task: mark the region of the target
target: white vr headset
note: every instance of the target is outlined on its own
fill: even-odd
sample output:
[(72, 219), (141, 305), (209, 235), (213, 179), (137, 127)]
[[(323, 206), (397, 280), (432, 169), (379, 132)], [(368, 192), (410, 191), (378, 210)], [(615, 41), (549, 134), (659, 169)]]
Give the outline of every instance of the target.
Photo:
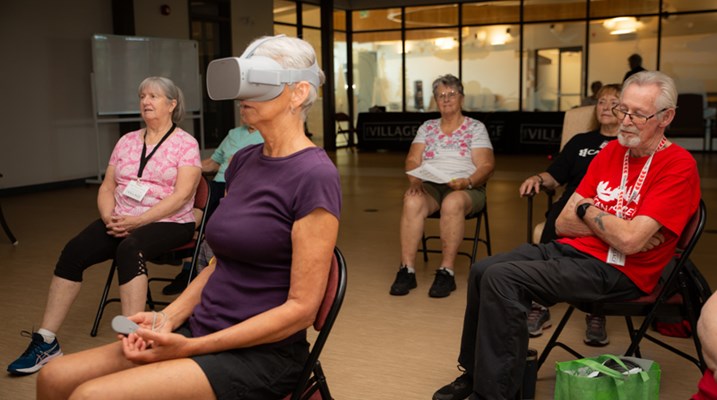
[(254, 51), (265, 42), (284, 35), (277, 35), (257, 42), (246, 50), (240, 57), (232, 57), (212, 60), (207, 67), (207, 90), (210, 98), (214, 100), (231, 100), (268, 101), (280, 95), (285, 85), (302, 81), (306, 81), (318, 89), (320, 85), (320, 70), (315, 61), (311, 67), (304, 69), (285, 69), (276, 61), (268, 57), (254, 55)]

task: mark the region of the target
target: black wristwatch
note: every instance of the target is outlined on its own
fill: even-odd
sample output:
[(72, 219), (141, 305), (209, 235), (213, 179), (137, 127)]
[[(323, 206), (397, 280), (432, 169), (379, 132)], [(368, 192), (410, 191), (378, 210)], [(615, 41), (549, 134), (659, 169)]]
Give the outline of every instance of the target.
[(592, 205), (589, 203), (585, 203), (578, 205), (576, 208), (576, 213), (579, 219), (583, 220), (586, 214), (587, 208), (588, 208)]

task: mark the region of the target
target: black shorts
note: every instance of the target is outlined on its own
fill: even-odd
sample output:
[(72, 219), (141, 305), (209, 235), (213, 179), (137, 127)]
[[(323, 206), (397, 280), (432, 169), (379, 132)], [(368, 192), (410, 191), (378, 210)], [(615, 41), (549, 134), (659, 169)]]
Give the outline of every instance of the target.
[[(293, 391), (297, 384), (309, 353), (309, 343), (304, 341), (270, 347), (266, 346), (253, 347), (189, 357), (199, 365), (208, 379), (217, 399), (260, 400), (282, 399)], [(186, 323), (175, 332), (188, 337), (193, 337)]]

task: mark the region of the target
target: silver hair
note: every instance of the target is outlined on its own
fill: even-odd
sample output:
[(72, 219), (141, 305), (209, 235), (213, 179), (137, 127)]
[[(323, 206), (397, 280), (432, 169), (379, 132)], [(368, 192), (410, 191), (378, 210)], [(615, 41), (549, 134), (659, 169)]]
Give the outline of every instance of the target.
[(153, 76), (144, 79), (140, 84), (138, 90), (139, 96), (148, 87), (156, 87), (166, 96), (169, 101), (176, 100), (176, 105), (172, 113), (172, 122), (178, 124), (183, 119), (185, 111), (184, 98), (183, 94), (180, 88), (175, 85), (173, 81), (165, 77)]
[(655, 85), (659, 88), (660, 93), (655, 101), (655, 106), (656, 110), (661, 110), (667, 108), (676, 108), (677, 96), (677, 90), (673, 79), (664, 73), (657, 71), (643, 71), (630, 76), (623, 84), (623, 94), (627, 87), (634, 84), (640, 86), (651, 85)]
[[(318, 63), (314, 49), (309, 43), (301, 39), (287, 36), (275, 36), (272, 40), (268, 40), (263, 43), (254, 51), (254, 55), (258, 55), (268, 57), (276, 61), (285, 69), (305, 69), (310, 67), (316, 62)], [(318, 90), (313, 85), (309, 85), (310, 89), (309, 94), (301, 106), (302, 117), (305, 121), (309, 110), (318, 97)], [(325, 82), (325, 76), (322, 70), (319, 68), (319, 75), (320, 85)], [(251, 46), (254, 42), (267, 39), (267, 37), (263, 37), (252, 42)]]
[(438, 77), (437, 79), (433, 81), (432, 86), (432, 92), (434, 96), (438, 96), (436, 92), (439, 84), (442, 84), (447, 87), (455, 88), (460, 95), (464, 96), (464, 88), (462, 82), (458, 78), (451, 74), (447, 74)]

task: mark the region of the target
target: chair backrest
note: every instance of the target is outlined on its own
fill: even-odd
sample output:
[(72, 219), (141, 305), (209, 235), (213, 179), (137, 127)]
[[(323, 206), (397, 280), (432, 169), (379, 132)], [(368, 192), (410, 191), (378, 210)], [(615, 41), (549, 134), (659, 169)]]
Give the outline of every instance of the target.
[[(337, 133), (350, 133), (352, 130), (352, 125), (351, 120), (348, 114), (341, 112), (335, 113), (335, 119), (337, 127)], [(341, 125), (345, 123), (345, 126)]]
[(306, 362), (299, 381), (291, 397), (292, 400), (297, 400), (304, 396), (314, 394), (318, 389), (316, 380), (311, 385), (307, 385), (317, 365), (320, 354), (324, 346), (342, 305), (346, 290), (347, 269), (344, 257), (338, 248), (335, 248), (325, 294), (313, 325), (319, 333), (312, 347), (308, 358)]
[(209, 184), (206, 177), (202, 176), (200, 179), (195, 195), (194, 204), (193, 208), (201, 209), (204, 210), (209, 202), (210, 193)]
[[(699, 239), (704, 229), (706, 218), (706, 206), (703, 200), (700, 200), (698, 208), (694, 214), (693, 214), (680, 235), (675, 252), (675, 258), (677, 262), (662, 286), (664, 289), (660, 293), (656, 301), (661, 304), (672, 294), (671, 289), (675, 287), (679, 275), (685, 267), (686, 262)], [(655, 290), (660, 290), (659, 285)]]
[(579, 133), (589, 132), (598, 128), (599, 124), (595, 115), (595, 105), (590, 105), (588, 106), (576, 107), (565, 112), (562, 132), (560, 150), (574, 136)]
[(200, 219), (197, 223), (195, 229), (197, 232), (195, 238), (192, 240), (194, 249), (191, 264), (189, 278), (190, 282), (193, 279), (197, 266), (199, 255), (201, 248), (201, 244), (204, 239), (204, 233), (208, 216), (208, 207), (210, 203), (211, 191), (209, 187), (209, 183), (206, 177), (201, 176), (195, 195), (194, 208), (203, 211)]
[(703, 138), (706, 134), (706, 122), (704, 118), (704, 98), (703, 94), (686, 93), (684, 94), (678, 94), (677, 105), (678, 108), (674, 118), (670, 125), (668, 135), (672, 137), (698, 137)]
[(704, 228), (706, 221), (706, 206), (703, 200), (700, 200), (698, 208), (684, 228), (678, 240), (677, 247), (680, 257), (689, 256), (700, 237)]

